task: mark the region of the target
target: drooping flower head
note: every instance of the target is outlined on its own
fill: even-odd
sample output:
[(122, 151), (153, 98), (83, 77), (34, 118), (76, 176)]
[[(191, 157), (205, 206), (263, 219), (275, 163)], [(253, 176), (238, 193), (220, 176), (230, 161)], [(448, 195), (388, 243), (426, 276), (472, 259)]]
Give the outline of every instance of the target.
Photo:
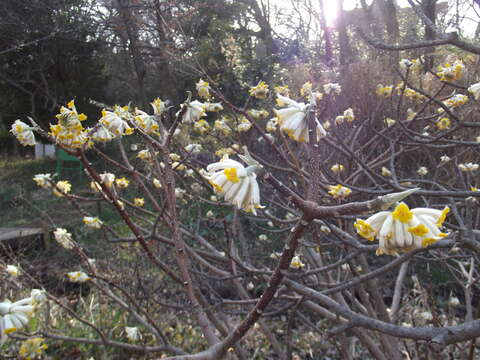
[(350, 195), (351, 193), (351, 189), (340, 184), (339, 184), (335, 186), (331, 185), (329, 187), (329, 191), (328, 193), (335, 199), (344, 199)]
[(101, 119), (99, 120), (101, 124), (105, 126), (110, 132), (116, 136), (131, 135), (135, 130), (129, 126), (127, 122), (132, 117), (129, 111), (129, 107), (127, 106), (121, 107), (115, 104), (114, 111), (103, 110)]
[(447, 63), (442, 66), (442, 65), (438, 66), (438, 69), (437, 76), (439, 76), (441, 81), (446, 81), (450, 82), (458, 80), (462, 78), (464, 71), (465, 67), (463, 63), (459, 60), (456, 60), (453, 64)]
[(393, 211), (382, 211), (373, 215), (365, 220), (357, 219), (354, 225), (358, 234), (367, 240), (372, 241), (376, 238), (379, 240), (379, 247), (377, 251), (377, 255), (386, 254), (393, 255), (399, 252), (403, 252), (427, 246), (448, 235), (439, 231), (449, 211), (448, 207), (442, 210), (426, 208), (418, 208), (411, 210), (404, 202), (397, 205)]
[(70, 250), (74, 248), (75, 244), (72, 238), (72, 235), (66, 229), (62, 228), (57, 228), (54, 232), (54, 236), (56, 241), (64, 248), (68, 250)]
[(141, 129), (148, 134), (159, 134), (158, 129), (159, 131), (159, 125), (155, 117), (151, 115), (150, 115), (143, 111), (136, 108), (135, 111), (135, 115), (134, 120), (136, 125)]
[(65, 181), (58, 181), (55, 186), (52, 190), (52, 192), (55, 196), (59, 197), (63, 197), (70, 192), (72, 187), (70, 183), (68, 181), (64, 180)]
[(196, 89), (199, 97), (204, 99), (208, 100), (211, 96), (209, 92), (210, 91), (210, 87), (209, 83), (201, 79), (196, 84)]
[(91, 279), (88, 275), (81, 271), (76, 271), (74, 272), (70, 272), (66, 274), (68, 278), (71, 282), (75, 282), (82, 283), (91, 280)]
[(16, 331), (22, 328), (27, 324), (30, 317), (34, 309), (33, 305), (31, 303), (31, 298), (26, 298), (19, 301), (12, 303), (8, 300), (3, 301), (5, 302), (0, 302), (0, 346), (4, 343), (6, 339), (6, 335)]
[(33, 132), (33, 128), (29, 126), (25, 123), (18, 119), (12, 124), (12, 126), (10, 131), (23, 146), (33, 146), (36, 144), (35, 137)]
[(150, 103), (153, 109), (155, 115), (161, 115), (166, 109), (166, 103), (161, 100), (160, 98), (156, 98), (152, 103)]
[[(281, 130), (294, 140), (302, 142), (308, 142), (308, 125), (306, 119), (306, 113), (309, 107), (304, 103), (299, 103), (291, 99), (277, 94), (277, 103), (286, 104), (285, 108), (279, 110), (275, 109), (276, 118)], [(325, 136), (326, 132), (316, 118), (315, 120), (317, 127), (317, 138)]]
[[(183, 106), (187, 106), (187, 108), (183, 116), (183, 122), (188, 123), (193, 123), (197, 121), (202, 117), (206, 115), (206, 109), (205, 104), (204, 104), (197, 100), (190, 102)], [(180, 112), (177, 112), (177, 117), (179, 113)]]
[(392, 97), (391, 96), (393, 91), (393, 87), (392, 85), (388, 86), (385, 86), (381, 84), (378, 84), (376, 88), (376, 94), (381, 97), (386, 98)]
[(480, 82), (475, 84), (474, 84), (469, 87), (468, 90), (474, 97), (477, 102), (480, 98)]
[(255, 86), (250, 88), (249, 91), (249, 95), (254, 97), (258, 99), (264, 99), (267, 97), (269, 90), (268, 85), (264, 83), (266, 82), (261, 81)]
[(51, 174), (47, 173), (48, 174), (36, 174), (33, 178), (33, 180), (36, 184), (44, 189), (47, 189), (51, 187), (52, 185), (52, 179)]
[(213, 187), (216, 193), (224, 196), (226, 201), (245, 211), (256, 214), (256, 209), (262, 207), (260, 204), (260, 193), (255, 172), (260, 169), (260, 165), (248, 154), (245, 156), (239, 156), (249, 165), (246, 169), (240, 162), (228, 158), (228, 154), (224, 156), (221, 161), (208, 165), (205, 177)]
[(84, 224), (88, 227), (92, 229), (100, 229), (103, 224), (103, 222), (97, 217), (84, 217), (83, 220)]

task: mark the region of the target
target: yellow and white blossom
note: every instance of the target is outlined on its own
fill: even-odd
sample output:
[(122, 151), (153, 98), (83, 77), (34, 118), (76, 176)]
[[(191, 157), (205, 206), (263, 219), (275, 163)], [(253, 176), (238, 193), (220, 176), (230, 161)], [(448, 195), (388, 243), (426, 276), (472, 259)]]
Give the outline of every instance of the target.
[(418, 175), (423, 176), (427, 175), (428, 173), (429, 172), (427, 167), (426, 167), (423, 166), (418, 168), (417, 173)]
[(36, 144), (35, 137), (33, 132), (33, 128), (29, 126), (25, 123), (18, 119), (12, 124), (10, 132), (17, 138), (17, 140), (24, 146), (33, 146)]
[(35, 185), (42, 187), (43, 189), (47, 189), (51, 187), (52, 185), (52, 179), (51, 174), (47, 173), (48, 174), (37, 174), (33, 177), (33, 181), (37, 184)]
[(448, 207), (442, 210), (426, 208), (418, 208), (411, 210), (404, 202), (397, 205), (393, 211), (382, 211), (375, 214), (365, 220), (357, 219), (354, 225), (358, 234), (367, 240), (372, 241), (376, 238), (379, 240), (379, 247), (377, 251), (377, 255), (386, 254), (392, 255), (397, 253), (427, 246), (448, 235), (441, 232), (440, 229), (449, 211)]
[(292, 267), (296, 269), (300, 269), (304, 267), (305, 265), (301, 260), (299, 256), (297, 255), (295, 255), (292, 259), (290, 265)]
[(355, 116), (352, 108), (349, 108), (345, 110), (343, 114), (344, 118), (347, 122), (353, 122), (355, 120)]
[(444, 117), (440, 119), (436, 122), (436, 125), (439, 130), (446, 130), (450, 129), (451, 124), (451, 120), (449, 118), (445, 117)]
[(351, 189), (341, 185), (339, 184), (335, 186), (331, 185), (330, 184), (328, 193), (335, 199), (344, 199), (351, 194)]
[(248, 111), (248, 114), (257, 120), (261, 119), (265, 119), (269, 116), (269, 112), (265, 110), (258, 110), (252, 109)]
[(221, 103), (219, 102), (215, 103), (206, 103), (204, 104), (205, 108), (205, 111), (210, 112), (218, 112), (223, 110), (224, 109)]
[(142, 159), (140, 160), (148, 161), (152, 159), (152, 156), (149, 150), (145, 149), (138, 152), (137, 157), (138, 158)]
[(155, 115), (161, 115), (166, 109), (166, 103), (161, 100), (160, 98), (156, 98), (152, 103), (150, 103), (153, 109)]
[(451, 160), (449, 156), (445, 155), (443, 155), (440, 157), (440, 161), (443, 163), (445, 163)]
[(451, 296), (448, 301), (448, 305), (451, 306), (455, 307), (460, 305), (460, 301), (457, 297), (453, 296)]
[(214, 124), (214, 129), (220, 132), (225, 136), (226, 136), (230, 135), (231, 131), (231, 129), (227, 124), (224, 117), (221, 118), (223, 119), (216, 120)]
[(210, 128), (210, 126), (206, 120), (202, 119), (199, 120), (194, 122), (194, 127), (193, 125), (194, 130), (202, 134), (203, 134), (209, 130)]
[(192, 143), (185, 146), (185, 150), (190, 153), (195, 154), (200, 153), (202, 149), (202, 144)]
[(251, 129), (252, 125), (252, 124), (246, 117), (242, 116), (238, 125), (237, 126), (237, 131), (240, 132), (245, 132)]
[(261, 81), (255, 86), (250, 88), (249, 91), (249, 95), (254, 97), (258, 99), (265, 99), (267, 96), (269, 92), (269, 89), (267, 84), (264, 83), (266, 82)]
[(85, 273), (81, 271), (76, 271), (74, 272), (70, 272), (66, 274), (68, 278), (71, 282), (83, 283), (88, 281), (92, 279)]
[(103, 184), (110, 188), (114, 183), (115, 179), (115, 175), (112, 173), (103, 173), (99, 175)]
[(327, 95), (334, 94), (339, 95), (341, 92), (341, 86), (337, 83), (328, 83), (324, 85), (324, 90)]
[(143, 111), (136, 108), (135, 111), (135, 115), (134, 120), (136, 125), (146, 133), (149, 134), (153, 133), (154, 134), (159, 134), (158, 129), (159, 131), (159, 125), (155, 117), (150, 115)]
[(261, 208), (260, 201), (260, 193), (255, 172), (260, 169), (260, 165), (248, 154), (245, 156), (239, 156), (249, 165), (246, 169), (240, 162), (228, 158), (228, 154), (224, 156), (221, 161), (208, 165), (205, 177), (213, 187), (216, 193), (224, 196), (225, 200), (238, 208), (256, 215), (256, 209)]
[(133, 342), (137, 341), (141, 339), (141, 334), (138, 328), (136, 327), (125, 327), (125, 329), (126, 335), (129, 341)]
[(201, 79), (196, 83), (196, 89), (199, 97), (208, 100), (211, 96), (209, 92), (210, 91), (210, 87), (209, 83)]
[(438, 66), (438, 69), (437, 76), (439, 76), (441, 81), (446, 81), (450, 82), (458, 80), (462, 78), (464, 71), (465, 67), (463, 63), (459, 60), (456, 60), (453, 64), (447, 63), (442, 66), (442, 65)]
[(219, 148), (215, 153), (215, 155), (219, 157), (223, 157), (225, 155), (231, 155), (235, 154), (235, 150), (231, 148)]
[(123, 177), (115, 180), (115, 184), (120, 188), (127, 188), (129, 185), (130, 181), (124, 177)]
[(343, 172), (345, 168), (344, 169), (344, 165), (340, 164), (335, 164), (330, 168), (333, 173), (336, 173)]
[(266, 241), (268, 240), (268, 236), (265, 234), (261, 234), (258, 236), (258, 240), (262, 241)]
[(153, 185), (156, 186), (154, 187), (158, 189), (162, 187), (162, 185), (160, 181), (156, 178), (153, 179)]
[(313, 86), (311, 82), (309, 81), (305, 83), (304, 83), (301, 88), (300, 90), (300, 94), (302, 97), (305, 96), (310, 95), (310, 93), (312, 90)]
[(415, 112), (410, 108), (408, 108), (407, 111), (407, 116), (406, 120), (409, 121), (413, 120), (416, 117), (417, 113)]
[(31, 302), (31, 298), (26, 298), (19, 301), (12, 303), (8, 300), (3, 301), (5, 302), (0, 302), (0, 345), (3, 345), (6, 340), (6, 335), (16, 331), (24, 327), (28, 322), (33, 312), (34, 308)]
[(269, 132), (275, 132), (277, 128), (278, 120), (276, 117), (274, 118), (272, 118), (267, 122), (266, 127), (266, 131)]
[(462, 163), (458, 165), (458, 168), (463, 172), (473, 172), (478, 170), (479, 168), (479, 164), (470, 162), (471, 163)]
[(19, 273), (19, 270), (17, 266), (13, 265), (7, 265), (5, 268), (5, 270), (10, 276), (14, 278), (18, 277)]
[(186, 193), (186, 190), (185, 190), (181, 188), (177, 187), (176, 189), (175, 187), (175, 197), (181, 200), (182, 199), (183, 199)]
[(392, 175), (390, 170), (385, 167), (383, 167), (382, 166), (381, 171), (382, 176), (386, 177), (390, 177)]
[(474, 84), (469, 87), (468, 90), (474, 97), (477, 102), (480, 98), (480, 82), (475, 84)]
[(113, 113), (112, 111), (102, 110), (102, 116), (99, 122), (107, 128), (110, 132), (116, 136), (131, 135), (134, 131), (134, 129), (130, 127), (125, 119), (127, 119), (131, 117), (128, 111), (128, 107), (122, 107), (115, 105)]
[[(277, 96), (280, 100), (288, 106), (280, 110), (274, 109), (278, 123), (280, 126), (280, 130), (284, 131), (290, 137), (295, 141), (308, 142), (308, 125), (306, 119), (306, 114), (309, 106), (304, 103), (299, 103), (289, 98), (278, 95)], [(315, 118), (317, 139), (326, 135), (326, 132), (316, 118)]]
[(102, 124), (100, 123), (98, 127), (92, 135), (91, 138), (93, 141), (100, 142), (108, 142), (112, 140), (116, 137), (110, 130)]
[[(468, 97), (465, 95), (461, 94), (457, 94), (442, 102), (444, 103), (443, 104), (450, 108), (454, 108), (463, 105), (468, 102)], [(441, 109), (442, 111), (444, 110), (442, 109)]]
[(408, 69), (411, 71), (409, 72), (417, 72), (421, 69), (422, 65), (420, 61), (417, 59), (410, 59), (412, 60), (406, 59), (401, 59), (399, 62), (400, 69), (404, 72)]
[(85, 216), (83, 219), (84, 224), (88, 227), (92, 229), (100, 229), (103, 224), (103, 222), (97, 217), (89, 217)]
[(66, 229), (62, 228), (57, 228), (54, 232), (54, 236), (56, 241), (64, 248), (68, 250), (69, 250), (73, 249), (75, 245), (71, 234)]
[[(185, 105), (187, 108), (183, 116), (183, 122), (188, 123), (192, 123), (197, 121), (202, 117), (206, 115), (206, 112), (205, 105), (197, 100), (195, 100)], [(179, 113), (177, 111), (177, 117)]]
[(288, 85), (284, 85), (286, 86), (276, 86), (274, 89), (276, 93), (281, 95), (284, 96), (288, 97), (289, 95), (290, 89), (289, 91)]
[(410, 100), (419, 103), (425, 100), (426, 97), (422, 94), (410, 88), (406, 88), (404, 91), (404, 95)]
[(134, 205), (138, 207), (143, 207), (145, 202), (143, 198), (134, 198)]
[(393, 87), (392, 85), (388, 86), (385, 86), (381, 84), (378, 84), (376, 88), (376, 94), (381, 97), (386, 98), (392, 97), (391, 96), (393, 91)]
[(35, 338), (30, 338), (22, 342), (22, 343), (19, 349), (19, 354), (23, 360), (31, 360), (36, 359), (43, 356), (44, 351), (49, 347), (44, 343), (44, 339), (40, 337), (33, 337)]
[(31, 302), (34, 307), (36, 307), (46, 302), (47, 300), (46, 291), (42, 289), (32, 289), (30, 294)]
[(387, 126), (387, 127), (391, 127), (392, 126), (396, 123), (396, 120), (387, 117), (387, 118), (384, 119), (384, 121)]
[(71, 184), (67, 181), (58, 181), (55, 185), (55, 186), (52, 190), (52, 192), (55, 196), (60, 197), (62, 197), (69, 193), (71, 190)]

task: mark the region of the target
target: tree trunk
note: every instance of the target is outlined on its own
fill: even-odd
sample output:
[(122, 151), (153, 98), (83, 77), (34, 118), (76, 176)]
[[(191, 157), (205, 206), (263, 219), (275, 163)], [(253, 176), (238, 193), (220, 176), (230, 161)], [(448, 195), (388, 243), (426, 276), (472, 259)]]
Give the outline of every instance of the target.
[[(423, 11), (428, 18), (434, 25), (436, 18), (436, 4), (437, 0), (422, 0), (421, 6)], [(425, 60), (424, 71), (428, 71), (432, 69), (434, 64), (434, 56), (433, 54), (435, 50), (433, 47), (425, 48)], [(425, 26), (425, 40), (429, 41), (435, 39), (435, 32), (426, 25)]]
[(324, 7), (324, 0), (319, 0), (320, 12), (320, 24), (322, 28), (323, 32), (323, 37), (325, 44), (325, 51), (324, 56), (325, 62), (328, 67), (332, 67), (335, 63), (332, 47), (330, 30), (327, 25), (326, 22)]
[(352, 60), (353, 56), (353, 52), (350, 44), (350, 40), (348, 36), (347, 28), (347, 24), (345, 20), (345, 13), (343, 10), (343, 4), (344, 0), (339, 0), (337, 3), (337, 15), (338, 13), (337, 22), (337, 28), (339, 39), (339, 47), (340, 51), (339, 60), (340, 64), (343, 65), (349, 64)]
[(140, 42), (138, 36), (138, 30), (130, 5), (130, 0), (117, 0), (118, 6), (125, 26), (125, 30), (129, 41), (128, 47), (131, 54), (137, 79), (139, 94), (138, 93), (139, 101), (145, 110), (147, 107), (147, 102), (144, 89), (144, 80), (146, 73), (146, 67), (141, 54), (140, 47)]

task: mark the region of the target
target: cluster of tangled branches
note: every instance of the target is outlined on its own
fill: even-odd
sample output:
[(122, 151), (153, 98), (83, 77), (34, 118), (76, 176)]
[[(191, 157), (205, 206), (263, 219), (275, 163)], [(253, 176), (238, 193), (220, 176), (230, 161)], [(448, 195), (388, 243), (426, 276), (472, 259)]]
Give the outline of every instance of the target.
[[(476, 337), (480, 335), (480, 320), (475, 320), (479, 246), (477, 239), (480, 218), (476, 178), (480, 123), (475, 118), (480, 90), (462, 59), (455, 59), (440, 66), (437, 73), (422, 73), (420, 59), (400, 61), (396, 84), (372, 86), (379, 107), (368, 114), (358, 114), (355, 108), (339, 109), (343, 83), (304, 84), (301, 89), (290, 89), (285, 83), (271, 89), (264, 81), (251, 88), (245, 105), (232, 104), (216, 87), (201, 79), (197, 84), (198, 100), (189, 99), (176, 110), (158, 98), (152, 102), (153, 114), (128, 106), (104, 106), (99, 120), (85, 127), (89, 120), (77, 110), (73, 101), (63, 107), (49, 130), (17, 120), (11, 130), (23, 145), (34, 145), (36, 133), (81, 160), (90, 181), (89, 191), (79, 194), (70, 183), (51, 174), (37, 174), (34, 179), (39, 186), (70, 203), (101, 244), (115, 249), (108, 258), (91, 252), (89, 245), (76, 240), (69, 230), (57, 227), (52, 219), (58, 245), (76, 256), (68, 280), (89, 286), (101, 311), (120, 314), (111, 323), (73, 306), (51, 293), (38, 290), (22, 300), (27, 287), (21, 286), (23, 277), (36, 278), (12, 265), (5, 266), (5, 292), (12, 297), (0, 304), (2, 341), (14, 348), (21, 339), (24, 353), (33, 358), (48, 350), (42, 339), (50, 344), (60, 341), (123, 349), (140, 354), (159, 354), (168, 359), (254, 358), (319, 358), (326, 355), (352, 359), (365, 354), (376, 359), (422, 358), (429, 354), (474, 357)], [(91, 213), (91, 202), (103, 202), (115, 210), (122, 227)], [(92, 336), (78, 336), (56, 325), (55, 316), (71, 318)], [(170, 313), (191, 332), (179, 337), (172, 327)], [(194, 347), (185, 340), (187, 336), (200, 338)], [(447, 285), (431, 274), (439, 274), (448, 281)], [(102, 168), (94, 163), (101, 157)], [(35, 327), (27, 319), (36, 318)]]

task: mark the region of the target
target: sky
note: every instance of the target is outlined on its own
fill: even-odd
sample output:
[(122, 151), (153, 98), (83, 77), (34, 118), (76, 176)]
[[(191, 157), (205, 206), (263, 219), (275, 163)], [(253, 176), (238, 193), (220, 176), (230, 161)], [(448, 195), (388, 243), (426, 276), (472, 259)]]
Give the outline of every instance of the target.
[[(464, 31), (464, 35), (473, 36), (478, 23), (480, 20), (479, 13), (480, 15), (480, 8), (471, 1), (464, 1), (465, 5), (459, 6), (460, 13), (464, 15), (460, 25), (461, 29)], [(324, 2), (327, 24), (333, 28), (337, 14), (337, 0), (325, 0)], [(263, 0), (266, 1), (270, 1), (271, 4), (287, 10), (292, 10), (292, 0)], [(344, 4), (343, 8), (346, 10), (350, 10), (361, 6), (358, 0), (344, 0)], [(452, 9), (449, 13), (448, 19), (453, 20), (453, 15), (456, 9), (453, 5), (457, 3), (455, 0), (445, 0), (448, 1)], [(397, 0), (397, 5), (400, 7), (410, 7), (408, 0)], [(318, 9), (318, 2), (321, 0), (312, 0), (312, 4)], [(367, 0), (369, 5), (373, 0)], [(454, 28), (450, 28), (449, 31), (455, 30)]]

